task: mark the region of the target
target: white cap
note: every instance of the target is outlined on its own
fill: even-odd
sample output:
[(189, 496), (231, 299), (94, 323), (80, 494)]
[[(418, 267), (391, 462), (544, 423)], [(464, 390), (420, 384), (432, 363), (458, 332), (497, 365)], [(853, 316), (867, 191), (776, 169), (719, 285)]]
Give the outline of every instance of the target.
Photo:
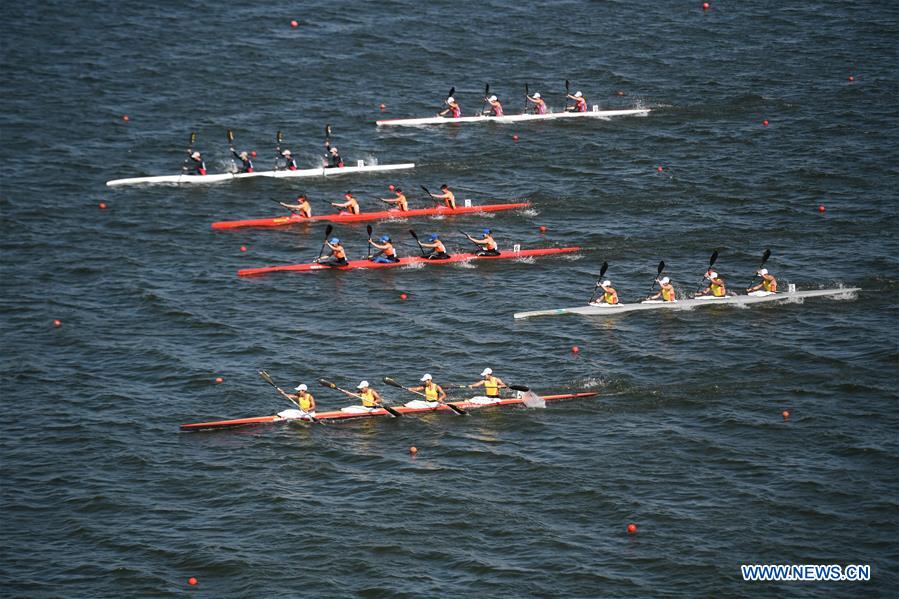
[(286, 149), (282, 151), (282, 155), (285, 156), (289, 156), (291, 155), (291, 151), (288, 149)]
[(199, 151), (196, 151), (191, 154), (192, 159), (193, 158), (199, 158), (201, 155)]
[(455, 101), (454, 97), (450, 96), (448, 98), (447, 96), (446, 103), (449, 104), (455, 102)]
[(364, 389), (369, 387), (369, 383), (367, 380), (363, 380), (357, 385), (357, 389)]
[(239, 155), (240, 158), (246, 158), (248, 157), (248, 153), (246, 151), (242, 151)]
[(335, 147), (331, 147), (330, 150), (331, 153), (336, 154), (338, 153), (338, 149)]
[(581, 91), (577, 91), (574, 95), (574, 96), (579, 98), (583, 96), (583, 95)]
[(493, 101), (497, 101), (497, 97), (496, 95), (492, 95), (487, 99), (492, 102)]
[(420, 381), (424, 382), (426, 381), (430, 381), (432, 380), (432, 376), (429, 374), (425, 374), (421, 377)]
[(711, 279), (717, 278), (718, 277), (718, 273), (714, 271), (709, 271), (706, 276), (706, 278)]
[(762, 268), (756, 273), (761, 276), (766, 275), (768, 274), (768, 270), (764, 268)]
[(487, 376), (492, 374), (493, 373), (492, 369), (488, 367), (489, 368), (486, 368), (482, 371), (481, 376)]
[(611, 281), (607, 279), (608, 280), (604, 280), (601, 284), (602, 287), (606, 287), (611, 285)]
[(660, 284), (664, 285), (669, 283), (670, 281), (669, 277), (665, 276), (667, 277), (663, 277), (659, 280)]
[(538, 99), (542, 98), (541, 97), (541, 95), (539, 92), (535, 92), (533, 95), (533, 98)]
[(306, 391), (308, 388), (306, 384), (300, 384), (294, 389), (297, 391)]

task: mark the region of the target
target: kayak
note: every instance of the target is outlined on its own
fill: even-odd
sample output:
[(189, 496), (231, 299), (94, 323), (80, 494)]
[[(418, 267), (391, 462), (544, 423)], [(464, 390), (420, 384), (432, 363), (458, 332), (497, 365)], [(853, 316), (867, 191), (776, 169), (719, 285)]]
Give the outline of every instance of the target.
[(506, 115), (498, 117), (478, 115), (474, 116), (454, 118), (438, 117), (394, 119), (376, 121), (376, 126), (409, 126), (432, 125), (454, 123), (484, 123), (488, 122), (505, 123), (586, 118), (607, 118), (621, 116), (646, 116), (652, 109), (599, 110), (599, 106), (593, 106), (593, 110), (586, 112), (565, 112), (541, 114), (526, 114)]
[(347, 166), (340, 168), (318, 168), (293, 170), (261, 171), (250, 173), (225, 173), (202, 175), (190, 175), (186, 174), (118, 179), (107, 181), (106, 185), (111, 187), (140, 184), (193, 184), (214, 183), (239, 179), (262, 177), (275, 178), (299, 178), (324, 177), (357, 173), (383, 172), (387, 171), (411, 169), (415, 167), (414, 163), (364, 165), (363, 161), (359, 160), (357, 166)]
[(478, 206), (458, 206), (454, 209), (442, 206), (404, 211), (394, 209), (356, 214), (345, 213), (320, 215), (307, 218), (294, 213), (288, 216), (244, 220), (215, 222), (210, 226), (214, 229), (229, 229), (247, 227), (273, 227), (284, 226), (303, 222), (320, 221), (341, 222), (345, 223), (387, 219), (396, 219), (423, 216), (442, 215), (447, 216), (518, 209), (528, 207), (530, 203), (491, 204)]
[(797, 300), (814, 297), (842, 296), (857, 292), (861, 288), (840, 288), (799, 291), (789, 290), (785, 292), (773, 292), (759, 291), (744, 295), (737, 295), (720, 297), (704, 296), (691, 299), (685, 299), (668, 302), (657, 300), (649, 300), (639, 303), (609, 305), (609, 304), (591, 305), (557, 309), (520, 312), (514, 314), (514, 319), (521, 319), (530, 317), (569, 314), (594, 315), (608, 315), (647, 310), (666, 310), (691, 309), (698, 306), (715, 305), (745, 305), (764, 302)]
[[(219, 421), (205, 422), (179, 425), (181, 430), (186, 431), (206, 430), (228, 428), (258, 424), (271, 424), (299, 420), (299, 418), (287, 418), (277, 415)], [(327, 422), (364, 418), (390, 416), (386, 409), (377, 408), (369, 411), (364, 409), (358, 410), (352, 409), (316, 413), (315, 420)], [(524, 403), (524, 399), (516, 398), (509, 398), (488, 403), (470, 400), (450, 403), (459, 408), (467, 410), (515, 405), (520, 405)], [(437, 407), (427, 407), (423, 408), (402, 406), (393, 406), (394, 410), (404, 415), (418, 415), (436, 412), (443, 413), (454, 413), (451, 408), (445, 405), (438, 404)], [(543, 401), (553, 401), (596, 396), (599, 392), (580, 392), (574, 393), (540, 396)], [(292, 413), (299, 410), (288, 410)]]
[(506, 250), (495, 256), (483, 256), (472, 253), (453, 254), (449, 258), (441, 260), (433, 260), (420, 256), (409, 256), (400, 258), (398, 262), (389, 262), (385, 263), (375, 262), (366, 259), (352, 260), (345, 266), (332, 266), (315, 262), (290, 265), (273, 266), (243, 269), (237, 272), (239, 277), (255, 276), (275, 272), (287, 271), (306, 272), (321, 270), (338, 270), (371, 269), (398, 267), (416, 263), (429, 264), (442, 264), (484, 259), (511, 259), (551, 255), (580, 251), (581, 247), (562, 247), (512, 251)]

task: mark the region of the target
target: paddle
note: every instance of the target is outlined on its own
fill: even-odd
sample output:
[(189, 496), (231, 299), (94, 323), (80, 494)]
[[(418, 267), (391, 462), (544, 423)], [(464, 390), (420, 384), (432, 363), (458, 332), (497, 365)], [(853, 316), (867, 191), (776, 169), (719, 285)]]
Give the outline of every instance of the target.
[(237, 172), (238, 170), (236, 163), (233, 156), (234, 151), (234, 135), (233, 130), (229, 129), (227, 131), (227, 139), (229, 144), (229, 148), (232, 152), (231, 159), (232, 172)]
[[(601, 287), (600, 284), (601, 281), (597, 281), (595, 285), (594, 291), (588, 303), (592, 303), (596, 300), (597, 292)], [(608, 262), (604, 261), (600, 270), (599, 279), (601, 280), (605, 274), (608, 268)]]
[(472, 240), (470, 235), (460, 229), (458, 229), (459, 232), (466, 236), (467, 239), (476, 246), (480, 249), (481, 248), (480, 244), (477, 243), (473, 241)]
[(485, 85), (484, 99), (484, 103), (482, 109), (482, 114), (486, 114), (488, 102), (487, 98), (489, 97), (489, 91), (490, 87), (488, 82)]
[[(769, 258), (771, 254), (771, 250), (767, 248), (763, 254), (762, 259), (759, 266), (757, 270), (761, 269), (766, 262)], [(756, 274), (750, 282), (747, 287), (751, 287), (753, 283), (758, 275)]]
[(409, 231), (410, 235), (414, 238), (421, 252), (423, 257), (427, 255), (424, 248), (421, 243), (415, 231), (411, 229), (409, 229)]
[[(275, 170), (278, 170), (280, 161), (282, 157), (282, 152), (281, 145), (283, 142), (283, 134), (280, 130), (276, 132), (276, 151), (275, 166)], [(285, 168), (286, 166), (286, 160), (285, 162)]]
[(319, 253), (318, 258), (314, 261), (318, 263), (321, 259), (325, 249), (327, 241), (334, 227), (330, 224), (328, 224), (325, 231), (324, 240)]
[(331, 132), (331, 128), (330, 124), (326, 124), (325, 129), (325, 133), (326, 141), (330, 142)]
[[(390, 377), (384, 377), (383, 379), (384, 383), (407, 391), (414, 394), (427, 398), (427, 396), (423, 393), (413, 390), (402, 385)], [(463, 409), (450, 403), (443, 403), (456, 413), (460, 415), (465, 415), (468, 413)], [(435, 410), (439, 408), (440, 404), (438, 402), (438, 406), (434, 408)]]
[(651, 287), (650, 292), (651, 294), (655, 287), (655, 286), (659, 281), (661, 274), (665, 267), (665, 263), (664, 261), (660, 261), (658, 268), (657, 275)]
[(367, 224), (367, 231), (369, 244), (368, 245), (368, 255), (366, 259), (371, 260), (372, 256), (371, 249), (372, 248), (371, 241), (373, 231), (373, 227), (370, 223), (368, 226)]
[(421, 185), (420, 184), (421, 189), (423, 189), (428, 195), (432, 201), (435, 205), (436, 206), (440, 205), (440, 203), (434, 196), (425, 186)]
[(528, 104), (529, 90), (527, 82), (525, 85), (525, 94), (523, 114), (527, 113)]
[(566, 97), (566, 102), (565, 111), (568, 111), (570, 106), (570, 101), (568, 97), (570, 94), (570, 82), (567, 78), (565, 81)]
[(184, 161), (182, 165), (182, 170), (185, 174), (189, 169), (189, 162), (193, 153), (193, 147), (195, 144), (197, 138), (197, 134), (195, 131), (191, 131), (189, 138), (189, 146), (187, 150), (188, 157)]
[[(284, 398), (294, 405), (301, 411), (306, 412), (300, 407), (299, 403), (290, 398), (290, 396), (285, 391), (275, 384), (270, 375), (264, 370), (260, 370), (259, 374), (262, 379), (269, 384)], [(321, 422), (314, 416), (307, 414), (314, 422)]]
[[(709, 265), (706, 274), (710, 271), (712, 267), (717, 260), (719, 253), (717, 249), (710, 255)], [(704, 276), (700, 282), (700, 287), (697, 291), (701, 290), (701, 286), (704, 284), (705, 278)]]
[[(349, 396), (357, 398), (361, 400), (362, 399), (361, 395), (346, 390), (339, 387), (334, 383), (323, 379), (319, 379), (318, 382), (324, 386), (343, 393)], [(392, 417), (397, 418), (402, 416), (402, 414), (391, 407), (386, 405), (382, 402), (379, 407), (385, 409)]]

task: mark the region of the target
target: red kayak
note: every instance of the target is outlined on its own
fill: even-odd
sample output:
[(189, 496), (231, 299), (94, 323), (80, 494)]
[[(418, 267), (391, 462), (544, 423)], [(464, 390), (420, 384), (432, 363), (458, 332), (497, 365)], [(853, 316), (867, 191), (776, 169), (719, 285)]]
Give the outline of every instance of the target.
[[(267, 416), (187, 424), (181, 424), (180, 429), (186, 431), (229, 428), (257, 424), (268, 424), (292, 421), (275, 415)], [(380, 408), (367, 412), (354, 412), (332, 411), (315, 414), (318, 421), (342, 421), (352, 419), (390, 416), (386, 410)], [(466, 410), (524, 404), (524, 399), (510, 398), (489, 404), (473, 403), (467, 401), (451, 402), (454, 406)], [(447, 413), (453, 412), (451, 408), (445, 405), (440, 405), (436, 408), (413, 408), (402, 406), (392, 407), (395, 411), (405, 415), (425, 414), (434, 412)], [(552, 401), (596, 396), (599, 392), (581, 392), (575, 393), (542, 396), (543, 401)]]
[(417, 263), (440, 264), (486, 259), (511, 259), (535, 256), (541, 256), (576, 252), (582, 248), (576, 247), (563, 247), (561, 248), (549, 248), (514, 251), (502, 251), (499, 255), (483, 256), (471, 253), (452, 254), (449, 258), (441, 260), (433, 260), (420, 256), (409, 256), (400, 258), (398, 262), (389, 262), (385, 263), (375, 262), (366, 259), (349, 261), (347, 265), (341, 266), (331, 266), (314, 262), (310, 263), (242, 269), (237, 272), (239, 277), (256, 276), (273, 272), (289, 271), (306, 272), (321, 270), (338, 270), (371, 269), (397, 267)]
[(530, 203), (491, 204), (478, 206), (458, 206), (454, 209), (443, 206), (403, 211), (394, 209), (356, 214), (345, 213), (321, 215), (306, 218), (294, 213), (288, 216), (244, 220), (215, 222), (211, 225), (213, 229), (227, 229), (247, 227), (276, 227), (305, 222), (324, 221), (347, 223), (376, 220), (404, 218), (423, 216), (440, 215), (453, 216), (457, 215), (518, 209), (528, 207)]

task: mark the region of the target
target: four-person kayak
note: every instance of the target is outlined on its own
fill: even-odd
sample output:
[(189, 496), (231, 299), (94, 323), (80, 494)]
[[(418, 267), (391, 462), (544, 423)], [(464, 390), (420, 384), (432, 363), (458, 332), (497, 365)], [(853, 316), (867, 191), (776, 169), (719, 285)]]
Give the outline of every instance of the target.
[(441, 264), (485, 259), (512, 259), (543, 256), (575, 252), (580, 251), (580, 247), (568, 247), (535, 249), (514, 251), (508, 250), (501, 251), (498, 255), (480, 255), (473, 253), (461, 253), (453, 254), (444, 259), (432, 259), (422, 256), (410, 256), (399, 258), (397, 262), (375, 262), (367, 259), (353, 260), (344, 265), (332, 265), (316, 262), (287, 265), (252, 268), (239, 270), (237, 274), (241, 277), (256, 276), (274, 272), (308, 272), (322, 270), (345, 270), (386, 268), (403, 266), (416, 263), (429, 264)]
[(599, 110), (596, 105), (592, 111), (584, 112), (564, 112), (540, 114), (522, 114), (498, 116), (488, 116), (480, 115), (454, 118), (450, 117), (429, 117), (380, 120), (376, 121), (376, 126), (416, 126), (461, 123), (484, 123), (488, 122), (505, 123), (584, 118), (606, 118), (622, 116), (647, 116), (652, 110), (643, 108), (615, 110)]
[(690, 299), (683, 299), (672, 301), (649, 300), (638, 303), (622, 304), (603, 304), (544, 310), (520, 312), (514, 314), (514, 319), (569, 314), (592, 315), (610, 315), (636, 311), (690, 309), (700, 306), (717, 305), (745, 305), (764, 302), (795, 300), (816, 297), (830, 297), (848, 295), (858, 292), (861, 288), (849, 287), (845, 288), (776, 292), (758, 291), (745, 295), (732, 295), (720, 297), (707, 295)]
[(192, 175), (188, 174), (142, 177), (108, 180), (105, 184), (109, 187), (142, 184), (199, 184), (214, 183), (256, 177), (281, 178), (302, 178), (325, 177), (358, 173), (371, 173), (411, 169), (415, 168), (415, 163), (387, 164), (378, 164), (366, 165), (360, 160), (356, 166), (350, 166), (330, 168), (323, 167), (319, 168), (292, 170), (261, 171), (250, 173), (225, 173), (202, 175)]
[[(179, 429), (186, 431), (206, 430), (228, 428), (258, 424), (270, 424), (284, 422), (290, 422), (292, 418), (276, 415), (187, 424), (182, 424)], [(318, 421), (343, 421), (353, 419), (390, 416), (389, 412), (381, 407), (370, 410), (342, 410), (316, 413), (314, 418)], [(526, 400), (521, 398), (497, 399), (489, 399), (484, 397), (451, 403), (455, 406), (464, 410), (479, 409), (489, 407), (498, 407), (524, 404)], [(439, 404), (435, 407), (428, 407), (424, 408), (400, 406), (395, 406), (391, 408), (403, 415), (421, 415), (435, 412), (446, 413), (454, 413), (451, 407), (444, 404)], [(543, 401), (553, 401), (597, 396), (599, 392), (578, 392), (573, 393), (539, 396)]]
[(215, 222), (210, 226), (214, 229), (229, 229), (247, 227), (276, 227), (305, 222), (319, 221), (340, 222), (345, 223), (389, 219), (402, 219), (420, 216), (452, 216), (466, 214), (501, 211), (527, 208), (530, 204), (526, 202), (519, 203), (495, 204), (476, 206), (458, 206), (454, 209), (446, 206), (441, 206), (419, 209), (412, 209), (405, 211), (395, 209), (355, 214), (344, 212), (337, 214), (328, 214), (309, 217), (304, 217), (295, 213), (287, 216), (244, 220)]

